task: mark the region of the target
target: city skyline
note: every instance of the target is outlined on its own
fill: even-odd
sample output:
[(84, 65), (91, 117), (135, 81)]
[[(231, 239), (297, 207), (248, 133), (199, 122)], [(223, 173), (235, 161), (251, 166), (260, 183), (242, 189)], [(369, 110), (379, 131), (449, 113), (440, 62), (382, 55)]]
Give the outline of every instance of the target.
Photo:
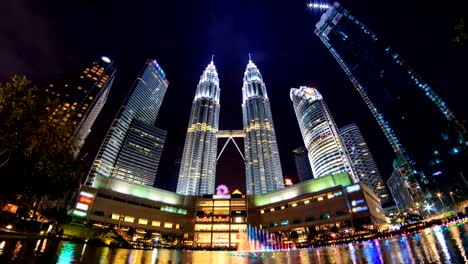
[[(245, 27), (244, 38), (254, 39), (252, 32), (261, 33), (257, 43), (247, 40), (247, 44), (228, 53), (224, 50), (215, 50), (220, 43), (219, 37), (214, 43), (200, 41), (190, 51), (180, 47), (173, 49), (170, 40), (175, 35), (166, 29), (161, 28), (166, 38), (156, 42), (152, 36), (144, 35), (150, 44), (144, 44), (140, 41), (135, 41), (141, 48), (135, 49), (136, 44), (132, 44), (132, 52), (125, 50), (133, 59), (123, 55), (121, 47), (111, 33), (109, 39), (103, 38), (87, 46), (85, 34), (94, 35), (92, 26), (87, 32), (78, 34), (80, 40), (72, 47), (83, 58), (73, 57), (72, 64), (81, 64), (88, 60), (81, 50), (88, 46), (93, 56), (106, 55), (115, 58), (119, 68), (116, 85), (102, 116), (97, 120), (101, 124), (88, 145), (89, 157), (93, 156), (93, 145), (98, 145), (103, 133), (99, 128), (108, 127), (113, 117), (109, 112), (113, 111), (132, 81), (144, 59), (151, 54), (155, 55), (168, 73), (174, 90), (169, 89), (168, 94), (167, 108), (163, 107), (161, 115), (162, 128), (169, 130), (168, 144), (173, 147), (162, 155), (168, 165), (182, 154), (181, 143), (185, 137), (185, 127), (179, 133), (180, 126), (186, 127), (189, 115), (189, 106), (193, 96), (193, 83), (199, 76), (195, 69), (206, 63), (208, 55), (215, 52), (219, 59), (218, 65), (223, 81), (223, 111), (236, 111), (240, 113), (239, 105), (240, 99), (238, 94), (239, 76), (243, 70), (247, 52), (252, 52), (257, 64), (261, 67), (269, 89), (276, 123), (285, 124), (276, 129), (285, 175), (293, 176), (295, 170), (291, 150), (302, 144), (298, 128), (288, 120), (294, 117), (293, 109), (289, 109), (287, 95), (289, 87), (307, 82), (314, 86), (318, 83), (327, 89), (320, 90), (330, 102), (330, 107), (339, 125), (356, 122), (361, 126), (372, 150), (382, 142), (382, 136), (374, 135), (375, 127), (366, 112), (356, 99), (355, 92), (333, 61), (313, 32), (313, 27), (320, 17), (303, 11), (304, 7), (303, 3), (291, 4), (286, 13), (293, 13), (298, 17), (285, 24), (287, 32), (273, 22), (273, 26), (279, 35), (271, 35), (271, 31), (265, 31), (265, 24), (272, 23), (271, 17), (266, 15), (269, 11), (277, 17), (279, 10), (283, 11), (284, 6), (271, 3), (267, 6), (255, 4), (250, 8), (261, 13), (255, 13), (255, 19), (259, 15), (265, 19), (249, 28)], [(365, 23), (377, 32), (385, 34), (388, 41), (396, 46), (408, 60), (416, 61), (415, 68), (424, 75), (435, 79), (434, 88), (452, 96), (451, 106), (459, 95), (455, 89), (457, 81), (457, 61), (462, 61), (463, 57), (454, 59), (449, 52), (454, 48), (440, 42), (449, 42), (448, 31), (440, 27), (433, 27), (429, 25), (447, 25), (453, 22), (454, 15), (450, 16), (440, 10), (439, 6), (426, 5), (422, 11), (417, 3), (405, 4), (405, 9), (394, 8), (399, 4), (383, 2), (378, 5), (370, 2), (365, 8), (360, 8), (364, 3), (357, 4), (342, 2), (357, 17), (366, 19)], [(391, 162), (381, 157), (390, 152), (384, 149), (375, 154), (376, 159), (382, 167), (384, 179), (391, 174)], [(221, 120), (220, 128), (240, 128), (241, 120), (237, 118), (238, 114), (234, 113), (232, 120)], [(218, 170), (225, 183), (235, 176), (243, 177), (243, 166), (240, 171), (229, 173), (230, 168)], [(289, 40), (291, 48), (289, 53), (284, 52), (285, 42), (275, 36), (293, 36), (293, 34), (302, 39), (301, 43)], [(221, 159), (232, 159), (234, 163), (243, 165), (234, 148), (234, 155), (229, 156), (229, 146)], [(204, 30), (195, 36), (207, 39), (203, 23), (211, 24), (210, 19), (192, 26)], [(237, 23), (243, 23), (235, 19), (228, 28), (227, 34), (239, 34)], [(347, 111), (339, 111), (347, 104), (340, 98), (354, 98), (355, 105)], [(228, 12), (234, 17), (244, 13), (236, 3)], [(395, 13), (400, 14), (399, 20), (394, 20), (391, 27), (384, 24), (388, 17), (393, 17)], [(425, 60), (417, 61), (426, 54), (432, 54), (431, 63), (425, 63)], [(174, 111), (173, 103), (176, 97), (181, 107), (180, 113)], [(201, 3), (200, 10), (210, 10), (217, 9), (216, 5), (208, 7)], [(164, 187), (169, 188), (174, 186), (174, 180), (164, 179), (168, 182)], [(436, 13), (438, 18), (437, 23), (430, 22), (429, 18), (433, 18)], [(160, 175), (167, 178), (170, 171), (164, 171)], [(252, 20), (246, 10), (246, 23)], [(458, 114), (462, 108), (458, 102), (458, 109), (453, 110)], [(80, 16), (72, 11), (69, 18)], [(394, 37), (403, 35), (404, 42)], [(174, 32), (181, 29), (176, 24)], [(447, 72), (437, 72), (445, 67)], [(102, 6), (92, 7), (98, 11)], [(106, 16), (107, 12), (96, 12)], [(34, 74), (45, 74), (42, 70)], [(179, 55), (169, 50), (177, 50)], [(442, 40), (434, 41), (435, 36)], [(278, 43), (271, 42), (273, 37)], [(429, 30), (432, 34), (423, 34)], [(56, 20), (64, 19), (56, 16)], [(65, 21), (64, 25), (72, 23)], [(172, 123), (182, 123), (178, 126)], [(186, 37), (192, 39), (190, 34)], [(426, 22), (427, 26), (421, 27)]]

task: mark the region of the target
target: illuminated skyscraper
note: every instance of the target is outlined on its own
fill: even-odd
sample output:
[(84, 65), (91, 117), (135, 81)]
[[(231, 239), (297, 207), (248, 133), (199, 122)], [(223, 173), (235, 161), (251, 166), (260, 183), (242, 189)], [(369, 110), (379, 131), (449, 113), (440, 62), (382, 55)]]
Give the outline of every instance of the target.
[(356, 124), (351, 124), (339, 129), (340, 136), (346, 147), (355, 172), (360, 181), (364, 183), (377, 194), (381, 201), (382, 206), (390, 201), (390, 198), (379, 170), (366, 142), (363, 137), (360, 130)]
[(108, 57), (102, 57), (99, 61), (93, 62), (91, 66), (84, 69), (79, 78), (69, 81), (51, 84), (46, 91), (54, 97), (60, 100), (60, 106), (53, 112), (54, 119), (64, 122), (72, 122), (76, 126), (73, 138), (74, 148), (74, 157), (78, 156), (79, 152), (90, 132), (91, 128), (104, 105), (106, 101), (115, 77), (116, 68), (113, 62)]
[[(415, 200), (424, 200), (419, 183), (426, 185), (434, 181), (438, 182), (433, 187), (442, 188), (444, 181), (451, 184), (444, 189), (458, 188), (463, 185), (466, 190), (467, 182), (463, 175), (468, 175), (466, 152), (467, 146), (467, 134), (465, 129), (445, 103), (434, 91), (408, 64), (401, 56), (360, 21), (341, 6), (335, 2), (322, 16), (316, 27), (315, 32), (329, 50), (338, 63), (343, 69), (367, 105), (380, 126), (396, 154), (399, 166), (398, 170), (408, 174), (403, 176), (408, 186), (414, 189), (411, 193), (416, 195)], [(451, 165), (445, 171), (432, 171), (431, 162), (434, 153), (438, 153), (437, 159)]]
[(86, 185), (92, 185), (97, 177), (113, 177), (144, 185), (153, 186), (166, 135), (166, 131), (154, 127), (158, 113), (168, 85), (164, 72), (155, 60), (148, 60), (135, 82), (127, 97), (112, 124), (94, 162), (86, 181)]
[(307, 150), (303, 147), (299, 147), (299, 148), (293, 150), (295, 163), (298, 177), (300, 182), (303, 182), (309, 180), (313, 178), (313, 176)]
[(191, 113), (184, 148), (177, 188), (177, 193), (187, 195), (194, 195), (213, 194), (215, 190), (216, 162), (217, 156), (217, 143), (216, 132), (218, 131), (220, 104), (220, 91), (218, 75), (213, 60), (204, 71), (200, 78), (192, 105)]
[(348, 172), (355, 183), (358, 182), (351, 165), (352, 164), (346, 150), (346, 148), (339, 135), (337, 127), (329, 110), (321, 95), (316, 89), (308, 87), (302, 86), (298, 89), (296, 88), (291, 88), (290, 95), (298, 121), (305, 145), (309, 153), (308, 155), (314, 178), (317, 178), (332, 174), (336, 174), (342, 172)]
[(246, 171), (246, 186), (247, 194), (259, 194), (278, 190), (284, 188), (283, 178), (278, 149), (269, 100), (264, 82), (261, 73), (253, 62), (249, 59), (244, 75), (242, 93), (243, 91), (243, 100), (242, 104), (243, 114), (243, 122), (245, 134), (245, 149)]

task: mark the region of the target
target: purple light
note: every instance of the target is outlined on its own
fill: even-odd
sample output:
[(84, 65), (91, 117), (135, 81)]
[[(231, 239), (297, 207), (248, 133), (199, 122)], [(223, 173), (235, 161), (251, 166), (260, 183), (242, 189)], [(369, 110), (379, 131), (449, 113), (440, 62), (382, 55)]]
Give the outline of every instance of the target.
[(216, 189), (216, 195), (227, 195), (229, 192), (228, 187), (225, 185), (219, 185)]
[(330, 5), (326, 4), (316, 3), (311, 2), (307, 4), (307, 7), (311, 9), (326, 9), (330, 8)]

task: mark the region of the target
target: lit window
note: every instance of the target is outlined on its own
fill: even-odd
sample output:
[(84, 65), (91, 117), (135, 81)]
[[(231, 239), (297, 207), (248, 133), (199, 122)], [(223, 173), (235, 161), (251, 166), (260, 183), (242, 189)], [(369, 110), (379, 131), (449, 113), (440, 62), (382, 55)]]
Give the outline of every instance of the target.
[(271, 207), (270, 212), (274, 212), (275, 210), (276, 209), (272, 208)]
[(167, 222), (164, 223), (164, 228), (172, 228), (173, 227), (173, 223)]
[(237, 223), (242, 223), (242, 217), (235, 217), (234, 221), (235, 220), (234, 222)]
[(129, 222), (133, 223), (135, 219), (135, 218), (131, 216), (125, 216), (124, 220), (125, 222)]
[(161, 222), (159, 221), (152, 221), (152, 226), (157, 226), (158, 228), (161, 224)]
[(260, 210), (260, 214), (264, 214), (264, 210)]
[(304, 203), (305, 204), (309, 204), (311, 202), (309, 200), (305, 200)]
[(119, 214), (115, 214), (113, 213), (111, 217), (113, 220), (119, 220), (120, 219), (120, 215)]
[(141, 218), (138, 220), (138, 224), (146, 225), (148, 222), (148, 220), (146, 219)]
[(290, 205), (293, 207), (297, 207), (297, 203), (294, 203)]
[(175, 226), (176, 229), (180, 229), (180, 224), (176, 224), (176, 228)]
[(323, 201), (325, 199), (322, 197), (318, 197), (317, 200), (319, 201)]

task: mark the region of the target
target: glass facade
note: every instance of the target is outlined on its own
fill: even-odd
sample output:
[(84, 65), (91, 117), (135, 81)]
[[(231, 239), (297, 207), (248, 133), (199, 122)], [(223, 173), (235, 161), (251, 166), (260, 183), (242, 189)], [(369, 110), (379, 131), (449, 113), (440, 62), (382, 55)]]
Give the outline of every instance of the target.
[(69, 82), (65, 81), (52, 84), (46, 90), (53, 98), (57, 98), (61, 103), (53, 112), (53, 117), (56, 121), (67, 122), (72, 122), (75, 126), (73, 141), (75, 149), (73, 154), (76, 158), (91, 131), (91, 128), (107, 100), (108, 95), (115, 78), (116, 66), (112, 61), (102, 59), (92, 63), (90, 67), (85, 68), (79, 77)]
[[(411, 180), (417, 180), (428, 187), (433, 183), (432, 187), (439, 189), (467, 188), (467, 182), (463, 176), (467, 171), (467, 134), (465, 129), (445, 103), (434, 91), (408, 64), (404, 59), (383, 40), (336, 2), (322, 16), (320, 20), (316, 25), (316, 33), (348, 76), (376, 119), (394, 150), (398, 159), (412, 168), (404, 171), (413, 175), (406, 175)], [(439, 154), (438, 159), (451, 164), (450, 168), (434, 176), (434, 172), (430, 165), (433, 160), (434, 150)]]
[(308, 152), (307, 151), (304, 147), (301, 147), (294, 150), (293, 149), (295, 163), (298, 176), (300, 182), (305, 182), (303, 181), (309, 180), (313, 178), (311, 167), (308, 156)]
[(363, 137), (359, 128), (356, 124), (351, 124), (339, 129), (339, 133), (348, 151), (349, 156), (351, 160), (353, 168), (359, 180), (368, 186), (372, 191), (378, 195), (382, 204), (387, 204), (390, 200), (390, 198), (379, 170), (369, 149), (366, 142)]
[(177, 187), (177, 193), (187, 195), (192, 195), (213, 194), (215, 189), (216, 164), (217, 148), (217, 139), (216, 134), (218, 130), (220, 105), (219, 103), (220, 95), (219, 79), (213, 60), (204, 71), (200, 79), (192, 106), (191, 112), (180, 170)]
[(154, 127), (161, 104), (168, 86), (168, 82), (165, 78), (165, 75), (156, 60), (148, 60), (143, 69), (137, 78), (130, 92), (108, 132), (95, 160), (86, 181), (86, 185), (93, 185), (96, 176), (111, 177), (146, 185), (153, 185), (158, 167), (162, 149), (165, 139), (166, 132)]
[(299, 88), (292, 88), (290, 92), (290, 96), (293, 103), (296, 114), (305, 145), (309, 153), (308, 155), (314, 178), (318, 178), (327, 175), (343, 172), (348, 172), (352, 177), (354, 182), (358, 182), (351, 165), (351, 162), (345, 147), (339, 135), (337, 127), (330, 112), (321, 95), (316, 89), (303, 86)]
[(247, 229), (247, 204), (245, 196), (241, 195), (235, 198), (228, 195), (222, 199), (208, 198), (198, 198), (196, 204), (196, 213), (194, 229), (194, 245), (198, 247), (213, 247), (217, 248), (235, 247), (239, 242), (239, 231)]
[(242, 91), (243, 95), (242, 109), (243, 111), (243, 122), (245, 134), (245, 153), (246, 175), (246, 189), (248, 195), (255, 194), (259, 194), (274, 191), (284, 188), (283, 178), (277, 143), (270, 105), (265, 85), (263, 81), (261, 73), (253, 62), (250, 59), (244, 74)]

